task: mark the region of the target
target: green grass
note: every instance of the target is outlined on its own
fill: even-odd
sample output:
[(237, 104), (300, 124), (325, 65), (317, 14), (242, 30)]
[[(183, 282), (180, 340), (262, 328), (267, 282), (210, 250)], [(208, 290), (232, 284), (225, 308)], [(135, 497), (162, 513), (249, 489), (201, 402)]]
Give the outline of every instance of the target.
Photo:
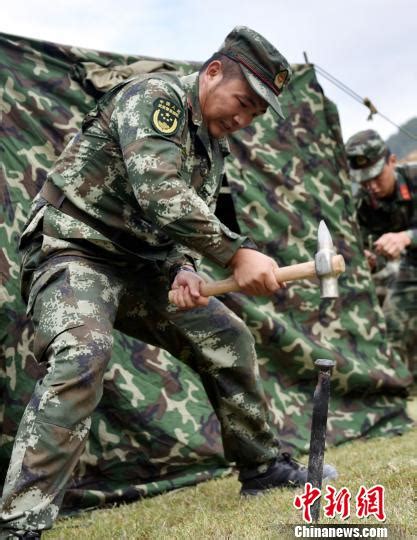
[[(284, 538), (282, 526), (286, 524), (302, 524), (301, 513), (293, 507), (294, 496), (303, 490), (274, 490), (262, 497), (243, 500), (239, 497), (239, 485), (236, 476), (209, 481), (199, 485), (169, 493), (128, 505), (86, 513), (78, 517), (58, 520), (55, 528), (44, 535), (46, 540), (83, 540), (128, 539), (159, 540), (202, 539), (229, 540)], [(350, 523), (378, 524), (377, 519), (372, 517), (365, 520), (356, 519), (354, 497), (362, 484), (369, 488), (376, 484), (382, 484), (385, 488), (385, 511), (387, 516), (386, 525), (403, 525), (406, 534), (400, 538), (417, 538), (416, 494), (417, 478), (417, 427), (402, 436), (356, 441), (326, 451), (326, 461), (335, 465), (339, 472), (339, 479), (330, 483), (336, 488), (347, 487), (352, 494)], [(417, 420), (417, 399), (411, 403), (410, 413)], [(347, 523), (339, 518), (321, 520), (322, 523)]]

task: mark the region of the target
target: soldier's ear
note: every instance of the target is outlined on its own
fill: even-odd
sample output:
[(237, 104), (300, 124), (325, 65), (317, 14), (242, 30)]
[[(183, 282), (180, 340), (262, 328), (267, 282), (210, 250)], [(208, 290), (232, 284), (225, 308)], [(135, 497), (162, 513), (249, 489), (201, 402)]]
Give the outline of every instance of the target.
[(391, 154), (389, 157), (389, 163), (392, 165), (396, 165), (397, 163), (397, 156), (395, 154)]
[(222, 77), (223, 72), (223, 68), (222, 64), (220, 60), (212, 60), (214, 61), (210, 62), (205, 71), (206, 76), (211, 79)]

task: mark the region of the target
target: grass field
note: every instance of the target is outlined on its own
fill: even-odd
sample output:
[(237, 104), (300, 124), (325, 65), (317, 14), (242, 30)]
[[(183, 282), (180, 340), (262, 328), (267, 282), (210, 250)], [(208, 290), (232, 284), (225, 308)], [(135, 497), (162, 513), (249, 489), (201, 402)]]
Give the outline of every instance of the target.
[[(302, 524), (301, 512), (293, 506), (294, 495), (304, 492), (300, 490), (275, 490), (262, 497), (243, 500), (239, 497), (239, 485), (236, 476), (211, 481), (128, 505), (86, 513), (78, 517), (63, 519), (57, 522), (55, 529), (45, 534), (45, 540), (90, 540), (137, 539), (152, 540), (209, 539), (254, 540), (287, 538), (286, 524)], [(417, 538), (416, 492), (417, 482), (417, 426), (402, 436), (356, 441), (326, 451), (326, 462), (336, 465), (340, 477), (330, 484), (338, 489), (345, 487), (351, 492), (351, 517), (343, 522), (339, 517), (322, 519), (319, 523), (362, 523), (370, 525), (379, 524), (374, 516), (361, 520), (356, 517), (355, 496), (362, 484), (368, 488), (378, 484), (385, 486), (385, 501), (386, 525), (402, 525), (402, 532), (391, 532), (389, 538)], [(410, 414), (417, 421), (417, 398), (410, 402)]]

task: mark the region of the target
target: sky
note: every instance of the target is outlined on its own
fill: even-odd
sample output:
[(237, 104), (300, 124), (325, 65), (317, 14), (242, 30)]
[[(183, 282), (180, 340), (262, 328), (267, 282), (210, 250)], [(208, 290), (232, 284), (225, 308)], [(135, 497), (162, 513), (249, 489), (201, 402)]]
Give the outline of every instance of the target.
[[(417, 115), (417, 0), (293, 0), (53, 0), (12, 0), (2, 12), (0, 22), (0, 32), (111, 52), (160, 57), (170, 59), (204, 61), (219, 48), (224, 38), (235, 25), (248, 25), (262, 34), (278, 48), (291, 63), (304, 63), (304, 51), (309, 61), (323, 69), (342, 82), (360, 96), (370, 98), (378, 110), (396, 124), (400, 125)], [(375, 128), (385, 139), (398, 129), (378, 115), (368, 122), (368, 109), (319, 75), (318, 79), (326, 95), (336, 103), (339, 111), (343, 136), (345, 140), (358, 130)]]

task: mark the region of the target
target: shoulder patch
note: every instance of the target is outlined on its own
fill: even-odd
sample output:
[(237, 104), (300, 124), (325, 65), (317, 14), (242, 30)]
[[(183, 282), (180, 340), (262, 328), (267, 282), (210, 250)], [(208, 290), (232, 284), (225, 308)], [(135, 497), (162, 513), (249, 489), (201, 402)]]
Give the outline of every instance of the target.
[(154, 101), (151, 121), (154, 128), (158, 133), (169, 136), (175, 134), (178, 130), (183, 113), (179, 106), (169, 99), (163, 98), (159, 98)]

